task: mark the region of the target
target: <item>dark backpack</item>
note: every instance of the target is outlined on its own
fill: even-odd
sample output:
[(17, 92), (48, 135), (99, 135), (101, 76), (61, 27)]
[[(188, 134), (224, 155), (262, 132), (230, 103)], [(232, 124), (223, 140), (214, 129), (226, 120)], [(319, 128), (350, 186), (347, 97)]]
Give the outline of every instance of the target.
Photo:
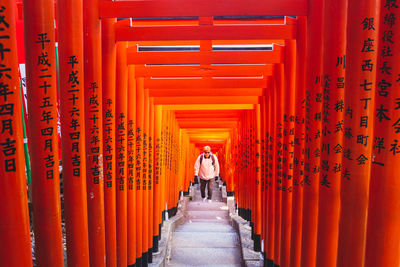
[[(212, 164), (214, 167), (215, 165), (215, 159), (214, 154), (211, 154)], [(200, 157), (200, 166), (201, 166), (204, 154), (203, 153)]]

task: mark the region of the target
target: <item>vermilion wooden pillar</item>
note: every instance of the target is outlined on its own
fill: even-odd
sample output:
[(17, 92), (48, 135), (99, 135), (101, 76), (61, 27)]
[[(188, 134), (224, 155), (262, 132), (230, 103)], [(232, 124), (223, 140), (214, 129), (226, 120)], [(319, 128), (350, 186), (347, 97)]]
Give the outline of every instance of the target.
[(115, 119), (116, 161), (116, 196), (117, 248), (117, 266), (122, 267), (127, 266), (127, 121), (128, 111), (127, 107), (128, 101), (127, 97), (128, 95), (127, 89), (128, 83), (126, 57), (127, 42), (118, 42), (116, 46), (117, 51), (116, 58), (116, 115)]
[(275, 178), (275, 202), (274, 221), (275, 219), (274, 228), (274, 256), (273, 261), (275, 265), (281, 265), (281, 238), (282, 216), (282, 188), (283, 166), (283, 134), (284, 108), (286, 104), (284, 101), (284, 64), (277, 64), (276, 67), (275, 77), (276, 103), (276, 121), (275, 125), (276, 129), (276, 157), (275, 166), (276, 170), (274, 180)]
[(90, 266), (106, 266), (105, 229), (104, 202), (104, 172), (103, 133), (102, 92), (103, 88), (102, 84), (101, 45), (101, 25), (98, 13), (98, 0), (84, 0), (83, 3), (83, 20), (84, 33), (83, 37), (84, 43), (84, 73), (85, 104), (86, 158), (86, 176), (87, 192), (89, 243)]
[(0, 266), (32, 266), (32, 261), (30, 237), (30, 232), (26, 186), (25, 164), (24, 159), (23, 136), (22, 120), (21, 93), (19, 82), (16, 34), (16, 4), (14, 0), (1, 1), (2, 8), (0, 13), (3, 21), (0, 27), (3, 37), (0, 42), (1, 47), (8, 49), (2, 56), (1, 62), (2, 66), (5, 70), (0, 78), (1, 91), (0, 104), (0, 118), (1, 124), (0, 145), (1, 149), (0, 156), (0, 212), (1, 216), (0, 237)]
[(106, 267), (115, 267), (117, 263), (116, 232), (116, 188), (117, 184), (115, 179), (116, 171), (115, 161), (116, 157), (115, 148), (116, 143), (115, 136), (115, 106), (116, 100), (115, 96), (116, 74), (116, 51), (114, 26), (116, 19), (102, 19), (101, 23), (102, 35), (102, 75), (103, 89), (102, 93), (103, 109), (103, 136), (104, 140), (103, 144), (104, 158), (103, 162), (104, 182), (104, 203), (105, 219), (106, 253)]
[(149, 102), (149, 127), (148, 152), (149, 156), (148, 163), (148, 190), (149, 196), (148, 194), (149, 207), (148, 211), (149, 221), (149, 239), (148, 262), (152, 263), (153, 239), (154, 234), (153, 227), (156, 223), (155, 222), (155, 217), (153, 216), (154, 210), (154, 203), (153, 199), (154, 195), (154, 177), (153, 173), (154, 163), (154, 99), (150, 97)]
[(136, 264), (141, 267), (142, 263), (143, 243), (144, 234), (143, 233), (143, 194), (142, 185), (143, 181), (142, 176), (143, 154), (143, 140), (144, 118), (144, 78), (137, 78), (136, 95), (136, 165), (136, 197), (136, 236), (137, 240), (136, 253)]
[(261, 170), (262, 166), (261, 157), (261, 136), (262, 128), (261, 130), (262, 125), (261, 118), (261, 105), (257, 103), (255, 113), (256, 125), (255, 129), (256, 133), (255, 134), (256, 140), (255, 145), (256, 143), (255, 152), (255, 188), (255, 212), (256, 216), (254, 233), (255, 231), (254, 240), (254, 251), (261, 251), (261, 242), (262, 220), (263, 222), (262, 213), (262, 195)]
[(154, 150), (155, 154), (154, 167), (154, 179), (153, 183), (154, 189), (154, 209), (153, 207), (154, 215), (154, 224), (153, 229), (154, 233), (153, 244), (153, 252), (158, 252), (158, 243), (160, 235), (160, 228), (162, 220), (161, 216), (162, 212), (162, 177), (162, 139), (162, 106), (158, 105), (155, 108), (155, 126), (154, 137), (155, 145)]
[(304, 125), (305, 109), (305, 73), (306, 57), (306, 25), (307, 21), (305, 16), (300, 16), (297, 20), (297, 37), (296, 41), (297, 49), (296, 69), (295, 116), (295, 134), (294, 138), (293, 187), (292, 218), (291, 244), (290, 261), (290, 266), (296, 267), (300, 267), (301, 255), (302, 220), (303, 193), (304, 179), (304, 161), (305, 129)]
[(135, 159), (136, 149), (136, 90), (135, 67), (131, 64), (128, 68), (128, 110), (127, 133), (128, 142), (127, 147), (127, 160), (128, 164), (127, 169), (127, 206), (127, 228), (128, 242), (127, 246), (128, 258), (128, 266), (134, 266), (136, 261), (136, 248), (137, 244), (136, 235), (136, 219), (137, 221), (136, 212), (136, 157)]
[[(374, 68), (377, 72), (376, 82), (374, 120), (373, 145), (372, 157), (372, 165), (369, 195), (369, 200), (365, 257), (365, 266), (398, 266), (400, 262), (400, 256), (398, 252), (400, 248), (400, 214), (399, 181), (398, 176), (400, 163), (399, 156), (400, 124), (399, 102), (400, 98), (398, 73), (400, 69), (398, 49), (400, 44), (399, 24), (391, 19), (398, 18), (400, 14), (398, 2), (390, 1), (380, 1), (380, 16), (372, 13), (372, 18), (377, 22), (374, 26), (379, 28), (379, 42), (379, 46), (375, 46), (375, 51), (379, 47), (377, 63)], [(366, 30), (371, 27), (371, 20), (366, 25)], [(370, 105), (368, 111), (374, 107)], [(373, 126), (369, 125), (368, 130)], [(375, 10), (379, 10), (378, 5)]]
[[(263, 94), (260, 98), (261, 118), (261, 154), (260, 153), (261, 161), (261, 224), (261, 250), (264, 256), (264, 259), (266, 259), (265, 248), (267, 241), (267, 205), (268, 205), (267, 201), (266, 192), (267, 192), (266, 183), (268, 171), (267, 169), (268, 165), (268, 147), (266, 141), (268, 133), (268, 125), (269, 121), (267, 115), (267, 111), (268, 107), (267, 105), (268, 101), (269, 93), (268, 89), (264, 88), (263, 90)], [(230, 148), (229, 146), (226, 152), (226, 162), (229, 162), (228, 156), (233, 152), (229, 152)], [(230, 140), (227, 141), (230, 142)]]
[(148, 89), (144, 89), (144, 106), (143, 113), (144, 117), (143, 138), (143, 153), (142, 176), (142, 180), (143, 208), (142, 212), (143, 222), (143, 229), (142, 227), (143, 235), (143, 241), (142, 255), (143, 259), (142, 266), (147, 266), (148, 260), (149, 254), (148, 256), (149, 242), (149, 200), (148, 173), (149, 151), (149, 109), (150, 111), (149, 104), (149, 94)]
[(340, 202), (340, 183), (343, 145), (342, 141), (344, 129), (343, 127), (344, 111), (343, 100), (344, 102), (346, 55), (346, 40), (347, 0), (342, 0), (336, 1), (326, 0), (324, 8), (324, 32), (325, 34), (323, 42), (324, 55), (323, 64), (323, 77), (321, 77), (321, 81), (323, 89), (323, 101), (321, 139), (320, 186), (319, 190), (318, 217), (317, 256), (317, 266), (336, 266), (337, 251), (338, 245), (338, 237)]
[(60, 92), (62, 151), (64, 209), (66, 233), (67, 255), (68, 261), (71, 266), (89, 266), (89, 253), (86, 186), (86, 166), (84, 100), (84, 67), (83, 62), (84, 58), (83, 53), (83, 11), (82, 0), (77, 0), (69, 1), (61, 0), (57, 2), (58, 15), (59, 59), (59, 74)]
[(307, 20), (307, 44), (306, 61), (307, 65), (304, 67), (308, 70), (306, 75), (305, 126), (306, 130), (305, 141), (305, 167), (303, 195), (303, 210), (301, 266), (308, 267), (314, 267), (316, 263), (317, 230), (318, 224), (318, 200), (320, 165), (320, 149), (321, 139), (320, 135), (321, 129), (322, 103), (322, 90), (321, 85), (322, 65), (323, 53), (322, 55), (323, 39), (323, 0), (313, 0), (308, 2), (309, 6), (309, 12)]
[(285, 40), (285, 78), (284, 97), (283, 144), (283, 166), (282, 189), (282, 205), (281, 254), (281, 267), (289, 266), (290, 262), (290, 244), (292, 220), (292, 203), (293, 181), (293, 170), (294, 148), (295, 107), (296, 69), (296, 40)]
[[(353, 1), (348, 1), (347, 45), (346, 54), (346, 73), (345, 108), (344, 112), (345, 116), (343, 146), (343, 157), (341, 185), (341, 209), (339, 227), (338, 266), (345, 266), (364, 265), (368, 202), (371, 162), (372, 158), (371, 151), (374, 141), (373, 136), (374, 106), (374, 94), (376, 83), (376, 72), (380, 70), (376, 63), (378, 52), (379, 5), (380, 1), (365, 1), (361, 4)], [(373, 48), (369, 49), (367, 40), (374, 40)], [(379, 142), (377, 142), (377, 149), (375, 153), (379, 152)], [(368, 159), (364, 163), (362, 154)]]
[[(277, 115), (277, 92), (275, 84), (275, 81), (271, 79), (271, 85), (269, 102), (270, 108), (270, 123), (269, 130), (270, 128), (269, 147), (269, 162), (268, 189), (268, 194), (267, 198), (268, 206), (268, 212), (267, 216), (268, 220), (268, 227), (267, 231), (268, 237), (267, 250), (267, 262), (269, 267), (273, 265), (273, 261), (275, 253), (274, 245), (275, 241), (275, 205), (276, 183), (276, 167), (275, 160), (276, 162), (277, 139), (276, 135), (277, 131), (276, 123)], [(274, 66), (274, 78), (275, 80), (276, 66)]]
[[(57, 87), (54, 20), (54, 0), (42, 0), (36, 1), (28, 0), (23, 3), (24, 17), (24, 30), (28, 101), (29, 125), (29, 134), (28, 138), (30, 157), (33, 161), (31, 166), (32, 172), (32, 193), (34, 216), (35, 248), (37, 266), (62, 266), (64, 261), (62, 244), (60, 195), (58, 138), (57, 129)], [(4, 108), (3, 113), (10, 112), (10, 105), (8, 109)]]

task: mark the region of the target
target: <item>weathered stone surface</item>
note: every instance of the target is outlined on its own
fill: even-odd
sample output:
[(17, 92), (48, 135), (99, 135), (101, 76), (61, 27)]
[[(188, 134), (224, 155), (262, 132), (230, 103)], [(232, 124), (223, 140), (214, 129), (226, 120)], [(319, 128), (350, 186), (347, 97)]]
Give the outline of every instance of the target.
[(231, 266), (242, 266), (242, 255), (239, 237), (235, 230), (231, 225), (229, 213), (229, 209), (226, 203), (222, 201), (222, 195), (216, 182), (213, 191), (212, 203), (203, 202), (198, 189), (194, 188), (192, 192), (193, 200), (185, 205), (186, 209), (184, 215), (185, 222), (177, 227), (173, 232), (166, 258), (165, 266), (205, 266), (210, 267), (214, 266), (218, 267)]

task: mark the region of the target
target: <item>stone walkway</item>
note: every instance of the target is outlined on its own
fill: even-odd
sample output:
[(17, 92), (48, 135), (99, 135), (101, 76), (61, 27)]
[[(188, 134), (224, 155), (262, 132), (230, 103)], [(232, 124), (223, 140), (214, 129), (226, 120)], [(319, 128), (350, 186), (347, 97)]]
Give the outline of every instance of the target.
[(194, 199), (188, 203), (185, 214), (185, 222), (176, 228), (172, 236), (171, 249), (167, 258), (166, 266), (238, 266), (242, 266), (242, 258), (239, 237), (235, 230), (230, 224), (228, 206), (222, 200), (221, 193), (216, 182), (214, 184), (212, 203), (203, 203), (201, 198), (199, 189), (196, 190)]

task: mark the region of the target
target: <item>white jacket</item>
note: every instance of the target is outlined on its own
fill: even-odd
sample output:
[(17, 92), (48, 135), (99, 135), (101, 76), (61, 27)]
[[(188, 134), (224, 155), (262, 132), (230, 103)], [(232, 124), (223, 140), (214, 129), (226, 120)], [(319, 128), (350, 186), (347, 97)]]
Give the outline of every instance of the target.
[[(203, 153), (199, 155), (195, 163), (194, 168), (195, 175), (199, 176), (200, 178), (204, 180), (208, 180), (212, 179), (217, 176), (219, 176), (219, 165), (217, 157), (213, 154), (210, 154), (210, 158), (206, 158)], [(200, 159), (201, 155), (203, 155), (201, 166), (200, 165)], [(212, 157), (214, 157), (215, 163), (213, 166), (212, 162), (213, 164), (211, 156)]]

